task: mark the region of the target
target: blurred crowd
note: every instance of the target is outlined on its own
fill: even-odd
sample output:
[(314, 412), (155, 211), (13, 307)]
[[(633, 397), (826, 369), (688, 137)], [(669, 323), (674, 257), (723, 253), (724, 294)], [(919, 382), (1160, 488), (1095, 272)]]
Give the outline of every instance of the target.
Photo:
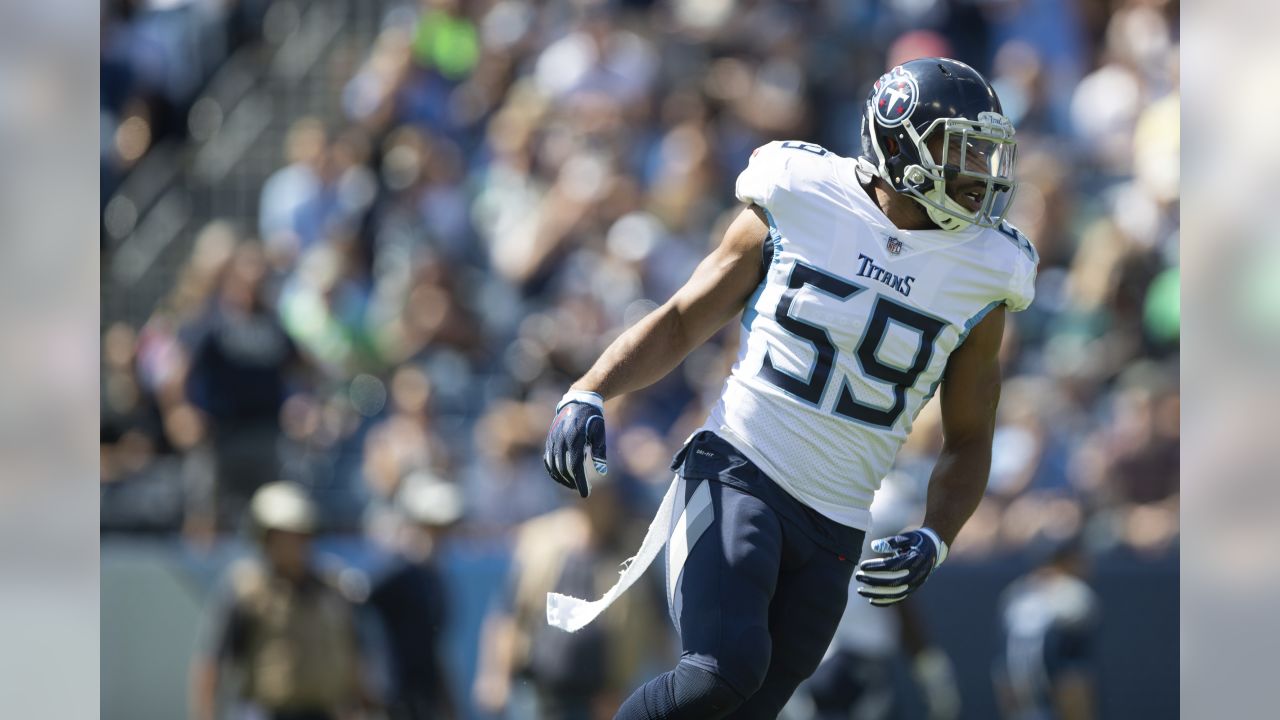
[[(949, 55), (971, 63), (991, 79), (1018, 130), (1020, 186), (1011, 219), (1036, 245), (1042, 258), (1034, 306), (1011, 318), (1003, 354), (1006, 375), (988, 495), (952, 549), (956, 556), (984, 557), (1081, 532), (1094, 552), (1116, 547), (1159, 555), (1176, 545), (1179, 477), (1178, 297), (1179, 157), (1178, 3), (1170, 0), (613, 0), (409, 0), (389, 5), (376, 38), (337, 90), (340, 114), (293, 118), (282, 166), (261, 186), (256, 224), (215, 220), (200, 229), (166, 299), (138, 326), (104, 317), (101, 438), (104, 530), (173, 532), (204, 543), (238, 527), (254, 489), (282, 477), (307, 487), (329, 532), (367, 532), (398, 507), (407, 478), (429, 475), (457, 488), (463, 508), (458, 537), (507, 538), (522, 523), (578, 501), (546, 478), (539, 457), (554, 403), (611, 339), (679, 288), (737, 210), (732, 183), (754, 148), (776, 138), (815, 141), (844, 156), (857, 154), (859, 118), (871, 82), (889, 66), (920, 55)], [(266, 42), (262, 23), (284, 0), (109, 2), (103, 14), (102, 97), (104, 198), (157, 137), (183, 137), (185, 109), (230, 48)], [(670, 453), (706, 417), (736, 352), (738, 325), (733, 322), (657, 386), (610, 404), (610, 464), (624, 507), (643, 523), (669, 479)], [(936, 405), (922, 414), (894, 472), (922, 494), (942, 437)]]
[[(957, 55), (988, 73), (1019, 130), (1019, 192), (1012, 219), (1036, 244), (1042, 258), (1036, 304), (1012, 323), (990, 495), (956, 552), (979, 552), (1024, 542), (1053, 523), (1095, 523), (1099, 534), (1140, 547), (1163, 548), (1176, 532), (1178, 425), (1178, 85), (1176, 4), (1156, 0), (789, 3), (426, 1), (392, 6), (374, 43), (341, 90), (342, 117), (298, 118), (287, 138), (287, 162), (262, 187), (256, 228), (215, 221), (201, 230), (171, 292), (142, 327), (111, 323), (103, 336), (103, 483), (109, 486), (162, 467), (169, 483), (182, 483), (187, 528), (230, 527), (249, 493), (268, 478), (289, 477), (317, 487), (335, 528), (354, 529), (414, 472), (430, 472), (458, 483), (467, 498), (468, 523), (497, 530), (556, 507), (564, 498), (541, 476), (537, 457), (552, 402), (618, 332), (671, 294), (717, 238), (735, 207), (731, 184), (753, 148), (773, 138), (801, 138), (854, 155), (861, 102), (871, 80), (888, 65), (920, 54)], [(141, 114), (173, 114), (229, 42), (251, 42), (246, 18), (262, 18), (269, 3), (129, 3), (104, 21), (104, 41), (103, 119), (122, 128)], [(668, 456), (717, 394), (737, 338), (732, 325), (659, 385), (612, 407), (616, 464), (641, 497), (666, 481)], [(903, 457), (902, 470), (928, 465), (940, 434), (928, 410)], [(119, 171), (127, 149), (120, 141), (103, 159), (104, 174)], [(180, 132), (172, 118), (148, 124), (156, 132)]]

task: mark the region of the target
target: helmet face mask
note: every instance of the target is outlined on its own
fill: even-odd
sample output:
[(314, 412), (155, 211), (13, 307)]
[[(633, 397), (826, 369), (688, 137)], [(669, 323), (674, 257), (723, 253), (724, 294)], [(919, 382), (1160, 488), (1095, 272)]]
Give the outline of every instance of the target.
[[(999, 114), (983, 112), (984, 118), (975, 121), (961, 118), (936, 120), (923, 132), (918, 148), (922, 168), (932, 185), (923, 191), (909, 184), (905, 191), (925, 207), (931, 219), (945, 230), (960, 230), (970, 225), (997, 227), (1003, 221), (1016, 189), (1013, 172), (1016, 150), (1012, 126)], [(940, 162), (935, 160), (930, 145), (936, 145)], [(934, 137), (942, 137), (941, 142), (934, 141)]]
[(907, 195), (923, 206), (931, 220), (945, 231), (961, 231), (973, 225), (996, 228), (1002, 222), (1012, 200), (1016, 184), (1013, 179), (1016, 145), (1012, 123), (1001, 114), (999, 102), (989, 84), (974, 69), (953, 60), (927, 57), (896, 67), (881, 77), (872, 90), (863, 119), (864, 156), (877, 170), (877, 174), (897, 191)]

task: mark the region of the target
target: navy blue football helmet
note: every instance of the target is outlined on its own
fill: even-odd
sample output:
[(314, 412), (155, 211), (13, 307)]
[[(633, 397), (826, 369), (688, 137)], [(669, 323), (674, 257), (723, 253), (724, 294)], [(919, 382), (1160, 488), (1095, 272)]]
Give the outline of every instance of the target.
[(995, 90), (976, 70), (959, 61), (943, 58), (920, 58), (892, 68), (875, 83), (867, 100), (862, 125), (862, 156), (877, 176), (924, 206), (931, 220), (944, 230), (959, 231), (974, 225), (996, 228), (1004, 219), (1015, 189), (1013, 170), (1016, 145), (1012, 123), (1004, 116)]

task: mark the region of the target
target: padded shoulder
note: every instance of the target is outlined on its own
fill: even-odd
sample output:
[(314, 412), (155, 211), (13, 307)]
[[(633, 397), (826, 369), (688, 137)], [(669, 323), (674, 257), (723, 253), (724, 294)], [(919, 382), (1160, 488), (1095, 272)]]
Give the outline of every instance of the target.
[(1006, 303), (1010, 311), (1019, 312), (1029, 307), (1035, 296), (1035, 283), (1039, 261), (1039, 255), (1031, 241), (1010, 223), (1004, 221), (996, 230), (1010, 245), (1012, 259), (1008, 295)]
[(738, 177), (735, 190), (739, 200), (771, 209), (780, 192), (790, 192), (832, 175), (832, 161), (836, 156), (821, 146), (803, 141), (790, 140), (771, 142), (756, 149), (748, 161), (748, 165)]

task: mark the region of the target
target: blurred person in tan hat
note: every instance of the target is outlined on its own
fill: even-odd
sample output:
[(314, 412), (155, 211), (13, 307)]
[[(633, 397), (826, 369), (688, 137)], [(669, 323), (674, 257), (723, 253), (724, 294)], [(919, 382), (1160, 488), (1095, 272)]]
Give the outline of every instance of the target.
[(452, 483), (419, 469), (405, 477), (395, 497), (395, 509), (370, 530), (376, 542), (388, 547), (394, 557), (389, 567), (374, 577), (367, 603), (376, 613), (386, 634), (390, 664), (387, 710), (390, 720), (449, 720), (458, 716), (441, 655), (441, 646), (449, 614), (446, 582), (438, 560), (441, 545), (464, 512), (461, 491)]
[(311, 542), (317, 527), (316, 508), (301, 485), (275, 481), (260, 488), (250, 500), (249, 517), (262, 554), (261, 560), (244, 560), (231, 567), (229, 596), (214, 606), (208, 622), (206, 639), (193, 664), (191, 709), (194, 720), (225, 718), (263, 720), (344, 720), (358, 717), (366, 696), (362, 682), (355, 619), (351, 602), (315, 566)]

